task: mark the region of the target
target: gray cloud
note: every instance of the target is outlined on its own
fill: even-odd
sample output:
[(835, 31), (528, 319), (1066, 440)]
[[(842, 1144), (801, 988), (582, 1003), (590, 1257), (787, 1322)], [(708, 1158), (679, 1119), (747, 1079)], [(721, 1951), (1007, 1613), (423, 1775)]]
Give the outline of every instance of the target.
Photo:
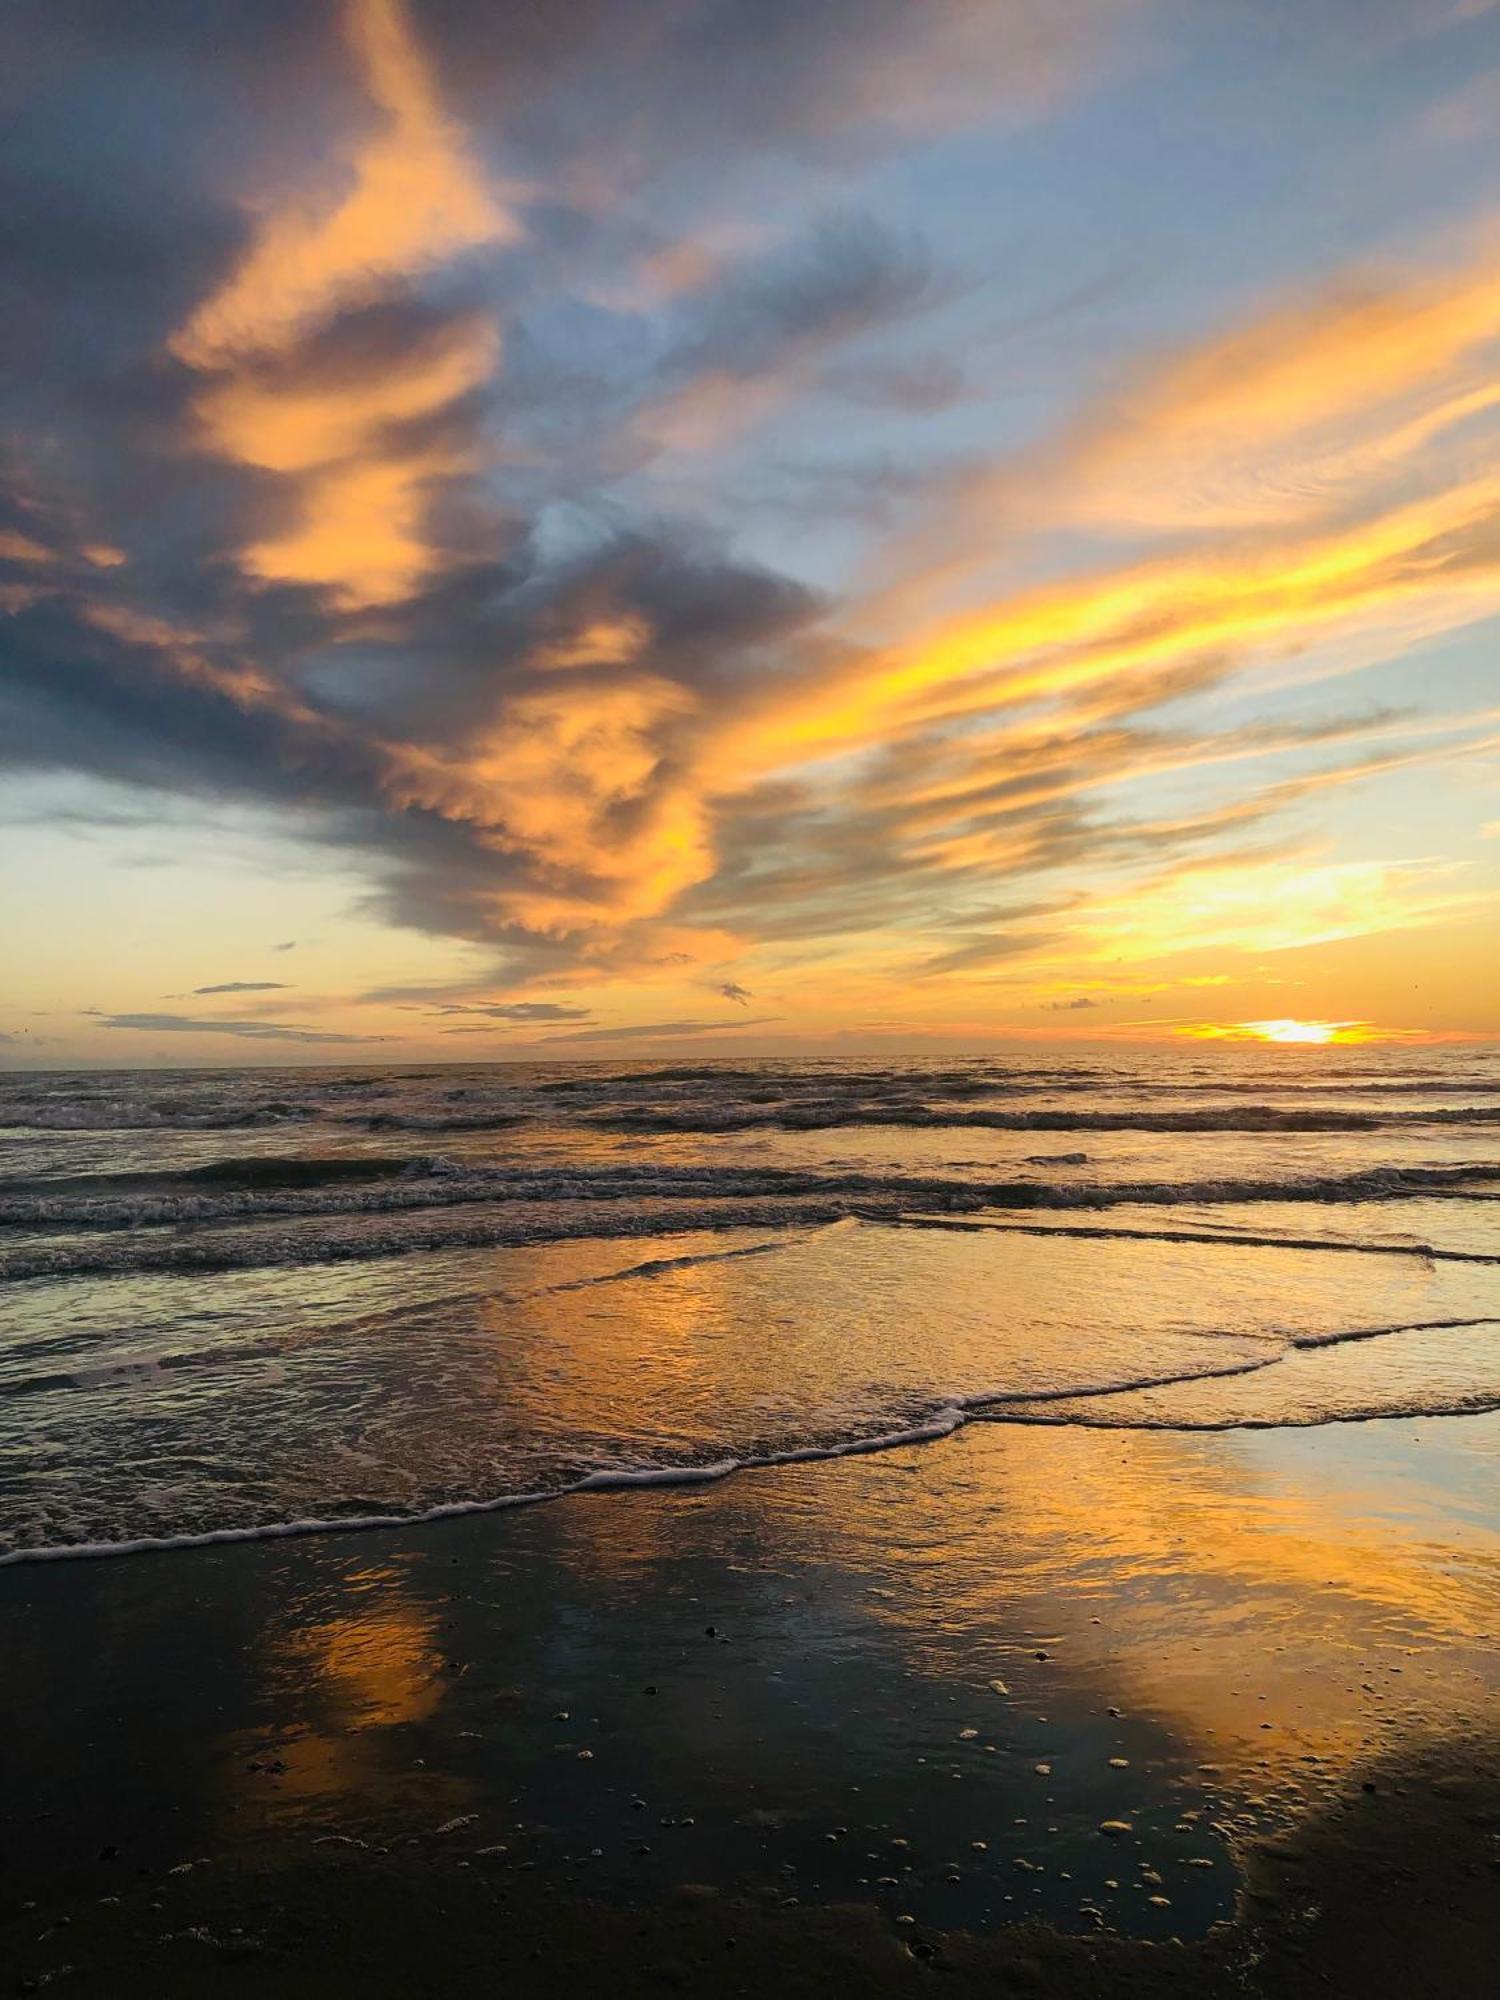
[(496, 117), (522, 156), (557, 170), (559, 157), (582, 156), (614, 187), (690, 182), (707, 165), (718, 174), (765, 155), (838, 161), (866, 156), (898, 140), (981, 116), (1033, 114), (1095, 77), (1121, 46), (1122, 32), (1142, 10), (1135, 0), (1006, 0), (928, 0), (919, 10), (900, 0), (688, 0), (637, 0), (626, 10), (609, 0), (578, 0), (519, 8), (486, 0), (433, 0), (428, 12), (447, 91), (474, 122)]
[(689, 314), (684, 336), (662, 368), (666, 379), (725, 376), (749, 381), (778, 373), (790, 363), (903, 318), (932, 302), (934, 280), (931, 260), (919, 238), (897, 234), (866, 215), (828, 217), (803, 238), (737, 268)]
[(592, 1010), (552, 1003), (524, 1001), (520, 1002), (447, 1004), (437, 1009), (438, 1013), (445, 1016), (460, 1014), (484, 1015), (496, 1021), (529, 1023), (542, 1022), (583, 1022), (593, 1019)]
[(742, 1019), (709, 1021), (686, 1019), (650, 1023), (631, 1027), (606, 1027), (550, 1035), (545, 1038), (547, 1044), (604, 1042), (611, 1041), (656, 1039), (681, 1036), (693, 1036), (727, 1030), (735, 1031), (781, 1018), (776, 1016), (761, 1016)]
[(1011, 958), (1022, 957), (1059, 941), (1059, 933), (1019, 931), (977, 936), (947, 951), (924, 960), (917, 969), (922, 976), (980, 971)]
[(220, 1019), (165, 1013), (129, 1013), (100, 1016), (100, 1023), (104, 1028), (136, 1031), (225, 1035), (247, 1039), (318, 1044), (342, 1044), (383, 1042), (389, 1037), (324, 1032), (292, 1024), (250, 1020)]
[(284, 983), (265, 981), (230, 981), (191, 989), (195, 997), (219, 994), (290, 990)]

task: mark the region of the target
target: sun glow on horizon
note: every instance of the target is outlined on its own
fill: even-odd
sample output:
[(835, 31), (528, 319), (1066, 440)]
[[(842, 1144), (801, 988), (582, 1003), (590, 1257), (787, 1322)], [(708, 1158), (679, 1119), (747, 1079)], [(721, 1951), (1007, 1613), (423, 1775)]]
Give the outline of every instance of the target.
[(1370, 1023), (1356, 1020), (1334, 1021), (1309, 1021), (1283, 1017), (1224, 1024), (1197, 1024), (1179, 1031), (1194, 1038), (1243, 1040), (1288, 1045), (1356, 1044), (1382, 1038)]

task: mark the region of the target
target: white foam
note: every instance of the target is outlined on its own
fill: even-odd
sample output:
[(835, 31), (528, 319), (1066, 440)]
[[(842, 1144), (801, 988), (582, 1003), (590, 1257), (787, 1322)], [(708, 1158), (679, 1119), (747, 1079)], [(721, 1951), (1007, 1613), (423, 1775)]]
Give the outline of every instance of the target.
[[(558, 1487), (445, 1503), (411, 1512), (313, 1518), (178, 1534), (16, 1549), (0, 1554), (0, 1568), (30, 1563), (133, 1555), (333, 1532), (407, 1528), (538, 1504), (577, 1495), (639, 1488), (711, 1484), (737, 1473), (865, 1455), (936, 1441), (950, 1436), (978, 1415), (1007, 1404), (1055, 1399), (1055, 1390), (972, 1394), (943, 1402), (917, 1422), (888, 1431), (760, 1454), (746, 1454), (698, 1464), (598, 1468)], [(1122, 1380), (1071, 1393), (1086, 1397), (1254, 1371), (1275, 1364), (1281, 1349), (1261, 1361), (1238, 1361), (1216, 1368)]]
[(584, 1494), (640, 1488), (711, 1484), (740, 1472), (872, 1453), (930, 1441), (949, 1435), (967, 1421), (971, 1410), (954, 1403), (920, 1424), (887, 1433), (821, 1446), (798, 1447), (785, 1452), (726, 1459), (695, 1465), (599, 1469), (558, 1487), (448, 1503), (407, 1513), (374, 1513), (362, 1516), (315, 1518), (115, 1541), (90, 1541), (0, 1552), (0, 1567), (49, 1562), (96, 1559), (289, 1538), (322, 1533), (411, 1528), (448, 1520), (503, 1511)]

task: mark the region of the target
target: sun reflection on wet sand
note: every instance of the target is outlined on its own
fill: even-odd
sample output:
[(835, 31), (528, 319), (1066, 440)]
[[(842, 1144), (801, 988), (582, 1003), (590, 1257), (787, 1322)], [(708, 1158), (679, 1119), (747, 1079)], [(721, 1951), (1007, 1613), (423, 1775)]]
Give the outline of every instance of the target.
[(1377, 1751), (1463, 1711), (1487, 1713), (1500, 1697), (1500, 1535), (1492, 1519), (1455, 1517), (1452, 1496), (1426, 1474), (1420, 1431), (1455, 1436), (1489, 1468), (1500, 1449), (1496, 1419), (1474, 1419), (1458, 1434), (1434, 1424), (1344, 1428), (1312, 1434), (1154, 1435), (976, 1428), (940, 1447), (742, 1477), (689, 1510), (571, 1504), (564, 1559), (596, 1583), (619, 1577), (648, 1589), (655, 1564), (730, 1558), (742, 1574), (790, 1584), (813, 1577), (840, 1644), (863, 1643), (849, 1627), (874, 1625), (916, 1674), (973, 1692), (1003, 1681), (1015, 1710), (1113, 1714), (1166, 1736), (1186, 1762), (1212, 1762), (1218, 1782), (1249, 1794), (1332, 1783)]
[[(410, 1730), (437, 1715), (449, 1682), (438, 1637), (438, 1612), (415, 1598), (401, 1564), (352, 1569), (268, 1627), (263, 1636), (263, 1698), (273, 1707), (272, 1723), (233, 1738), (224, 1783), (235, 1811), (270, 1824), (362, 1815), (397, 1805), (416, 1790), (431, 1794), (410, 1754)], [(438, 1780), (456, 1803), (463, 1789), (452, 1779)]]
[[(160, 1865), (255, 1847), (296, 1868), (328, 1839), (490, 1870), (507, 1882), (641, 1907), (692, 1879), (734, 1895), (876, 1905), (944, 1929), (989, 1929), (1025, 1914), (1152, 1937), (1197, 1936), (1232, 1911), (1242, 1845), (1341, 1800), (1391, 1761), (1435, 1738), (1500, 1740), (1500, 1538), (1493, 1506), (1500, 1416), (1202, 1435), (977, 1426), (933, 1446), (741, 1474), (708, 1487), (584, 1495), (517, 1512), (396, 1530), (13, 1573), (21, 1629), (45, 1639), (18, 1659), (16, 1811), (51, 1799), (62, 1736), (92, 1744), (89, 1795), (67, 1816), (38, 1818), (32, 1869), (58, 1869), (85, 1832), (102, 1845), (140, 1819), (166, 1830)], [(89, 1650), (58, 1641), (104, 1628), (133, 1635), (60, 1682), (52, 1663)], [(686, 1289), (675, 1341), (690, 1355), (705, 1277)]]

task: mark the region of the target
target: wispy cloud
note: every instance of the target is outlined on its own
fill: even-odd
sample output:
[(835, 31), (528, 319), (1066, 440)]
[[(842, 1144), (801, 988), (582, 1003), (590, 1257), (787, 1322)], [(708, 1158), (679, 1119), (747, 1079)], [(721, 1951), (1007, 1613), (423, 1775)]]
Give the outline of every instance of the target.
[(289, 990), (284, 983), (265, 981), (229, 981), (216, 984), (201, 986), (192, 990), (195, 997), (233, 993), (280, 991)]
[(216, 1018), (209, 1016), (187, 1016), (171, 1013), (125, 1013), (98, 1017), (103, 1028), (155, 1033), (175, 1033), (224, 1036), (254, 1040), (336, 1045), (381, 1042), (389, 1038), (377, 1035), (322, 1031), (299, 1025), (272, 1021)]
[(589, 1021), (593, 1010), (545, 1002), (518, 1001), (514, 1002), (453, 1003), (440, 1006), (433, 1011), (442, 1016), (463, 1014), (482, 1015), (499, 1022), (535, 1023)]
[(688, 1038), (725, 1031), (737, 1032), (775, 1020), (777, 1016), (752, 1016), (742, 1019), (709, 1021), (691, 1018), (579, 1030), (546, 1036), (547, 1044), (574, 1043), (599, 1043), (616, 1041)]

